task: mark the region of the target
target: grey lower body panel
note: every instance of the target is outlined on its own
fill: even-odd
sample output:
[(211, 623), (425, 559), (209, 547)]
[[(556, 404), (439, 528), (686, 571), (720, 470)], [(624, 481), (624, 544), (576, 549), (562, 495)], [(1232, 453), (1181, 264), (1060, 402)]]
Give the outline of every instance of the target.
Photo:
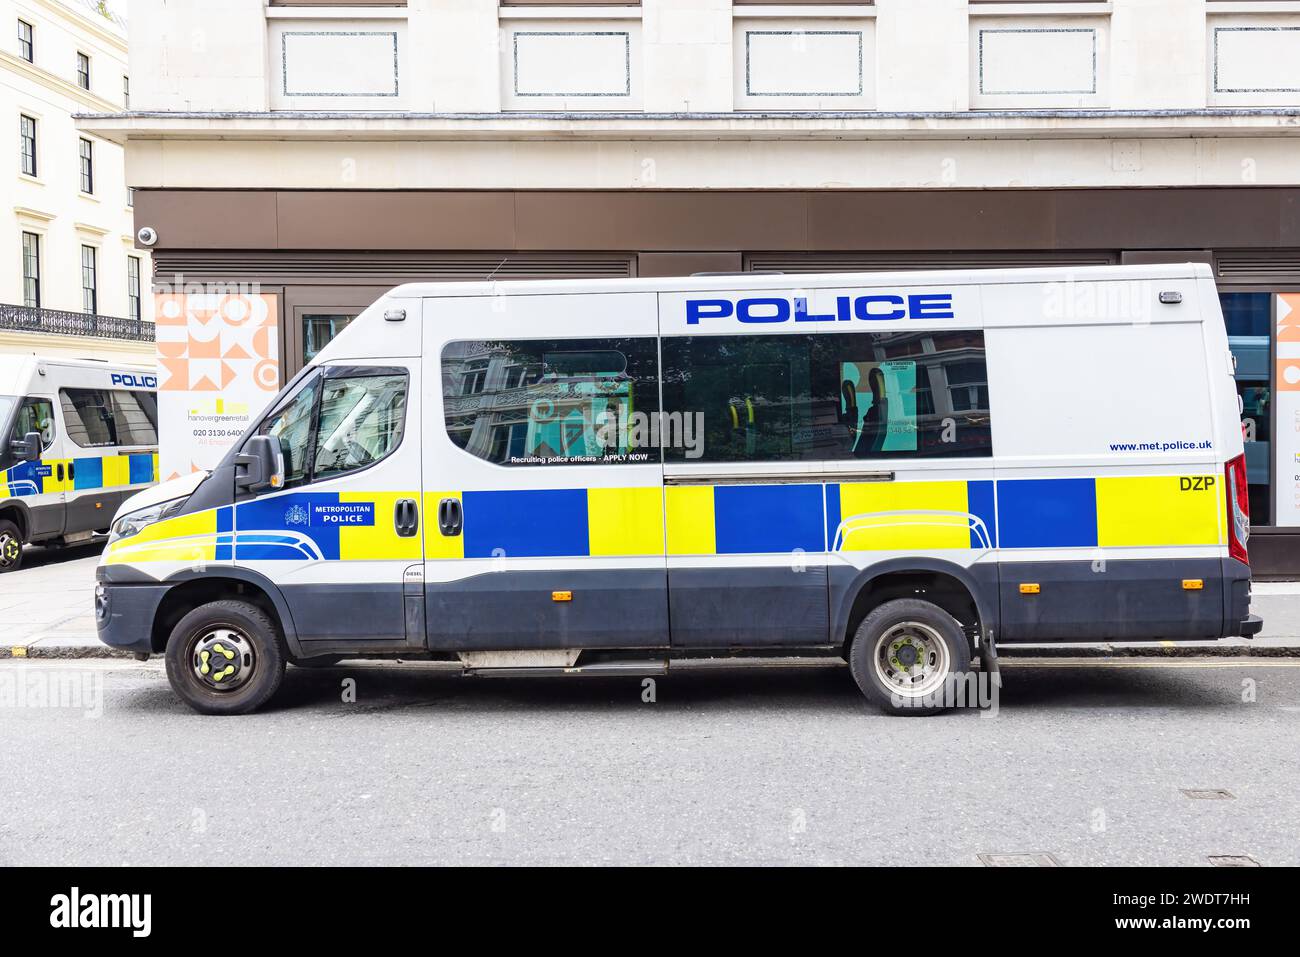
[[(666, 572), (661, 569), (583, 569), (491, 572), (451, 583), (430, 583), (425, 586), (428, 649), (435, 651), (557, 649), (561, 648), (620, 649), (667, 647), (669, 631)], [(572, 592), (572, 601), (553, 601), (553, 592)]]
[[(1210, 640), (1233, 634), (1248, 614), (1249, 569), (1242, 564), (1218, 558), (1202, 559), (1163, 559), (1092, 562), (1001, 562), (1001, 627), (998, 642)], [(1038, 594), (1021, 594), (1021, 584), (1038, 584)], [(1199, 580), (1204, 584), (1198, 589), (1183, 588), (1184, 580)]]
[(738, 648), (823, 646), (829, 642), (829, 614), (827, 600), (827, 569), (823, 566), (799, 568), (791, 566), (672, 568), (668, 575), (672, 648)]
[(280, 590), (293, 618), (295, 630), (305, 648), (309, 642), (355, 642), (387, 648), (422, 647), (422, 635), (408, 636), (403, 588), (400, 582), (393, 583), (280, 585)]
[(99, 640), (106, 645), (133, 652), (147, 654), (152, 652), (151, 642), (153, 622), (159, 606), (171, 586), (164, 584), (111, 584), (101, 579), (105, 600), (97, 612), (96, 624)]

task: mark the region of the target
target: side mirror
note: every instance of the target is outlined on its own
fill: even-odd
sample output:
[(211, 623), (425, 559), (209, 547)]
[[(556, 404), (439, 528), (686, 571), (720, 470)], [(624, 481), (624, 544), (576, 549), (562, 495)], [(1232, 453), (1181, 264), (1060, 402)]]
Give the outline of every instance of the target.
[(284, 483), (283, 457), (278, 438), (263, 435), (251, 437), (235, 459), (235, 484), (237, 489), (252, 492), (281, 488)]
[(11, 440), (10, 449), (11, 453), (18, 462), (35, 462), (39, 461), (43, 445), (41, 433), (36, 431), (31, 431), (26, 433), (22, 440)]

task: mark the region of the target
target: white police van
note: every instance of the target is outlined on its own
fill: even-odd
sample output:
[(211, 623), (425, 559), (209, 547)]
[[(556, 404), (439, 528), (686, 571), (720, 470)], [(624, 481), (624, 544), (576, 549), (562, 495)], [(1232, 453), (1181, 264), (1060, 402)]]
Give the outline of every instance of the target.
[(21, 566), (24, 543), (74, 544), (106, 533), (116, 510), (127, 497), (157, 481), (157, 378), (152, 367), (86, 359), (43, 358), (36, 356), (0, 355), (0, 533), (0, 572), (10, 572)]
[(935, 692), (1011, 642), (1200, 640), (1252, 634), (1246, 481), (1233, 367), (1212, 275), (1203, 265), (786, 277), (752, 275), (643, 280), (402, 285), (370, 307), (294, 378), (216, 470), (157, 486), (122, 505), (100, 568), (97, 609), (101, 640), (143, 655), (165, 653), (171, 685), (195, 709), (216, 714), (251, 711), (273, 696), (287, 661), (311, 665), (349, 657), (435, 657), (480, 674), (660, 673), (691, 657), (843, 655), (865, 696), (894, 713), (932, 712), (951, 703)]

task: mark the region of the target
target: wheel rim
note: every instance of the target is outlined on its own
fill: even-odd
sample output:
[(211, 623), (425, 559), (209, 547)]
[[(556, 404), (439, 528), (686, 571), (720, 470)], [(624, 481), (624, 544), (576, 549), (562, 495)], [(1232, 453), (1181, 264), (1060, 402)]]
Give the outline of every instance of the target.
[(0, 536), (0, 567), (8, 568), (16, 565), (21, 555), (22, 542), (10, 532), (2, 532)]
[(252, 676), (256, 667), (256, 656), (250, 639), (239, 630), (228, 626), (219, 626), (203, 630), (195, 640), (191, 655), (191, 665), (194, 676), (201, 685), (212, 692), (225, 693), (233, 691), (244, 685)]
[(913, 698), (926, 695), (942, 684), (950, 668), (950, 655), (948, 646), (937, 630), (922, 622), (908, 621), (893, 625), (878, 639), (873, 657), (877, 676), (885, 686), (900, 697)]

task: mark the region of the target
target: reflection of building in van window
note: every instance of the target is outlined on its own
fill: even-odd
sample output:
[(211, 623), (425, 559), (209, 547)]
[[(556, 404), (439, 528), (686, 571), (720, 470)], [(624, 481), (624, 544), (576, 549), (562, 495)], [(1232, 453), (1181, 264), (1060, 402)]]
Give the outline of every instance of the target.
[(157, 402), (155, 393), (140, 391), (68, 388), (59, 391), (68, 436), (76, 445), (84, 448), (157, 445)]
[[(665, 410), (704, 417), (704, 461), (766, 461), (902, 457), (980, 456), (991, 454), (987, 380), (982, 332), (959, 331), (785, 335), (779, 337), (717, 336), (667, 338), (663, 344)], [(667, 449), (668, 458), (681, 458), (680, 450)]]
[(454, 443), (477, 457), (500, 464), (587, 463), (646, 450), (649, 435), (633, 427), (638, 412), (644, 416), (659, 411), (655, 340), (649, 339), (550, 340), (449, 343), (442, 355), (444, 415), (449, 436)]

